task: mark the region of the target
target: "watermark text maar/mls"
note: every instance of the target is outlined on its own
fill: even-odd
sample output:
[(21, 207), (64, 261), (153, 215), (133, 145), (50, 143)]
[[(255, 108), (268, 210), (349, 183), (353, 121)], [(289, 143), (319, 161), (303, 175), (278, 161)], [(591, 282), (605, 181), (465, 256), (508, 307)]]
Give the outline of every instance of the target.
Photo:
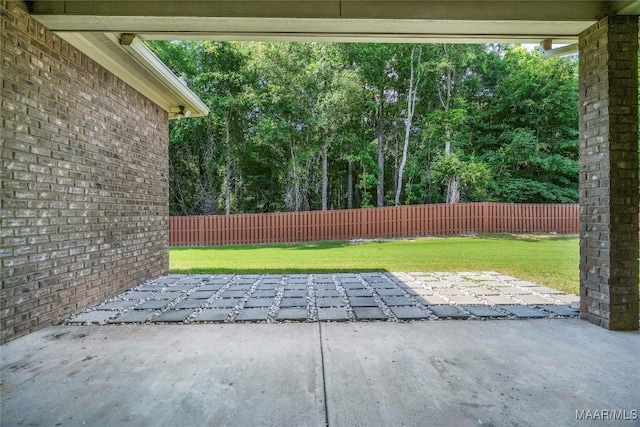
[(576, 420), (583, 421), (595, 420), (616, 421), (628, 421), (639, 420), (638, 410), (634, 409), (629, 410), (625, 409), (616, 410), (606, 409), (584, 409), (580, 410), (576, 410), (575, 416)]

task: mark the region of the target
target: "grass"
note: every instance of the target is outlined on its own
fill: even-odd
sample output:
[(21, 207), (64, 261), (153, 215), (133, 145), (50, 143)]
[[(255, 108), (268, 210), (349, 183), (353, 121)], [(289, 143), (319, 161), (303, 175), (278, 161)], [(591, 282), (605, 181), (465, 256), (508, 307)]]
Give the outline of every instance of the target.
[(579, 293), (579, 239), (574, 237), (539, 235), (483, 235), (470, 237), (425, 238), (353, 244), (343, 241), (319, 242), (304, 244), (244, 245), (213, 247), (183, 248), (171, 248), (170, 253), (171, 273), (311, 273), (334, 272), (389, 271), (446, 271), (451, 272), (474, 271), (495, 271), (548, 286), (575, 294)]

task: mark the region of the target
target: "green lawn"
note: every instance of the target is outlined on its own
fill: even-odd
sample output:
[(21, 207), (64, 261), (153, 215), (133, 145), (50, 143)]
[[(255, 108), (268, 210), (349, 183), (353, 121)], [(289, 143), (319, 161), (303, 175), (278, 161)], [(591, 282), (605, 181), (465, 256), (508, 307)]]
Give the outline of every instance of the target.
[(171, 273), (301, 273), (381, 271), (446, 271), (450, 272), (490, 270), (532, 281), (575, 294), (579, 293), (579, 239), (574, 237), (528, 235), (524, 236), (502, 235), (486, 235), (473, 237), (424, 238), (356, 244), (342, 241), (307, 243), (309, 244), (243, 245), (196, 248), (171, 248), (170, 253)]

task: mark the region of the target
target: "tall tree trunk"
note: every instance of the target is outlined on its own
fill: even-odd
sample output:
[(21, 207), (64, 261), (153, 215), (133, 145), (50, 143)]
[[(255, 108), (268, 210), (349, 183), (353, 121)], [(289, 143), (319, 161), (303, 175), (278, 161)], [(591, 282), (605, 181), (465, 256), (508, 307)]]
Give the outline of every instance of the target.
[(226, 123), (226, 163), (225, 165), (226, 169), (225, 174), (225, 214), (230, 216), (231, 210), (231, 163), (230, 140), (230, 119), (227, 114)]
[[(328, 184), (328, 143), (325, 139), (322, 146), (322, 210), (325, 211), (327, 210)], [(323, 131), (322, 135), (323, 139), (325, 137)]]
[[(402, 158), (398, 173), (395, 198), (394, 202), (397, 207), (400, 203), (400, 198), (402, 190), (404, 169), (406, 165), (408, 153), (410, 131), (412, 126), (412, 121), (414, 113), (417, 96), (417, 88), (419, 81), (419, 70), (417, 76), (414, 75), (415, 71), (414, 62), (415, 46), (413, 46), (411, 54), (411, 64), (410, 83), (407, 98), (407, 117), (405, 123), (405, 130), (403, 150)], [(420, 63), (422, 50), (421, 47), (418, 56), (417, 64), (419, 67)]]
[(354, 198), (353, 189), (353, 164), (351, 160), (349, 160), (348, 163), (347, 186), (347, 209), (352, 209), (353, 207), (353, 196)]

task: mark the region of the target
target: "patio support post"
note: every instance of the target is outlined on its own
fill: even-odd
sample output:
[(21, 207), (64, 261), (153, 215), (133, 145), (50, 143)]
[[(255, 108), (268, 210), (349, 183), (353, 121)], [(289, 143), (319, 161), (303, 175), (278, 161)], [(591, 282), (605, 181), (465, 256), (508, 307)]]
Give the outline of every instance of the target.
[(610, 16), (604, 18), (581, 34), (579, 38), (580, 60), (580, 239), (580, 317), (610, 330), (638, 330), (638, 254), (638, 203), (638, 16)]

